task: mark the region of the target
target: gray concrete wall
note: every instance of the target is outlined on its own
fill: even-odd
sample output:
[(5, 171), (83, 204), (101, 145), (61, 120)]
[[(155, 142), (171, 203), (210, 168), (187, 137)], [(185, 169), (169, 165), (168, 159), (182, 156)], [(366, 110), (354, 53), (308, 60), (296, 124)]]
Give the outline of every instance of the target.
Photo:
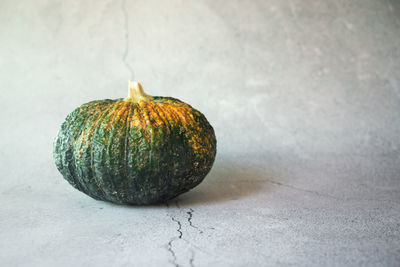
[[(399, 265), (400, 177), (400, 2), (393, 0), (315, 1), (311, 0), (223, 1), (140, 1), (128, 0), (118, 1), (0, 0), (0, 171), (0, 261), (2, 266), (146, 266), (258, 266), (284, 265), (311, 266)], [(218, 141), (218, 156), (213, 170), (200, 186), (165, 206), (128, 208), (95, 201), (70, 187), (56, 170), (52, 160), (52, 141), (66, 115), (81, 104), (96, 99), (126, 97), (128, 79), (140, 80), (148, 94), (175, 97), (185, 101), (204, 113), (215, 128)]]

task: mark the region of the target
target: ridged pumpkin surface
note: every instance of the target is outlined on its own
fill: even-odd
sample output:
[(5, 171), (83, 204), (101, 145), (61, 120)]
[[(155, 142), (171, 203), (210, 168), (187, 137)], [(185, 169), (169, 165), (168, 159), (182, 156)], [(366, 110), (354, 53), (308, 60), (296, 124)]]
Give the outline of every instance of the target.
[(165, 201), (189, 190), (199, 184), (211, 169), (216, 153), (216, 141), (213, 129), (203, 114), (177, 99), (166, 97), (154, 97), (152, 101), (141, 101), (136, 104), (122, 99), (94, 101), (83, 105), (71, 113), (62, 125), (54, 144), (54, 159), (58, 169), (66, 180), (77, 189), (96, 199), (109, 201), (122, 204), (147, 204)]

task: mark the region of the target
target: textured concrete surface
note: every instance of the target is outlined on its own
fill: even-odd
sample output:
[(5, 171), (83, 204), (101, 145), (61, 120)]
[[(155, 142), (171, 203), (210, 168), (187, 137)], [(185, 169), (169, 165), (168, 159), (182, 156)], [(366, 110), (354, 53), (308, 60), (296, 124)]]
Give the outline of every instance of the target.
[[(400, 3), (394, 0), (363, 0), (343, 1), (331, 0), (177, 1), (92, 0), (76, 1), (46, 0), (19, 1), (1, 0), (0, 5), (0, 171), (0, 266), (198, 266), (400, 266)], [(124, 97), (127, 91), (127, 79), (132, 78), (142, 81), (148, 94), (172, 96), (182, 99), (202, 111), (215, 128), (218, 140), (218, 154), (213, 170), (200, 186), (166, 205), (143, 207), (118, 206), (96, 201), (75, 190), (62, 179), (52, 161), (52, 141), (66, 115), (81, 103), (96, 99)]]

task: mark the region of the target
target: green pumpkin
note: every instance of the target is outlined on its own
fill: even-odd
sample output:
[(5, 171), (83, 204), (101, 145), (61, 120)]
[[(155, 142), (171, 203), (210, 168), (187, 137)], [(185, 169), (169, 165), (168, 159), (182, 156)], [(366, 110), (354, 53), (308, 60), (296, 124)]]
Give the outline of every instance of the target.
[(213, 128), (202, 113), (181, 101), (170, 97), (153, 97), (145, 94), (139, 82), (130, 82), (129, 96), (124, 99), (92, 101), (79, 107), (69, 114), (62, 126), (54, 142), (54, 160), (58, 169), (65, 179), (74, 187), (95, 199), (108, 201), (121, 204), (149, 204), (163, 202), (175, 197), (197, 186), (205, 177), (212, 167), (216, 153), (216, 140)]

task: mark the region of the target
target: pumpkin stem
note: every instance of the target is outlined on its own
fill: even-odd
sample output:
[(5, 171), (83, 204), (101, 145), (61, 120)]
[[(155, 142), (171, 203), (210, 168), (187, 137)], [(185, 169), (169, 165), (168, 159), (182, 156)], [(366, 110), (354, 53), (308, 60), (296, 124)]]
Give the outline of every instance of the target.
[(153, 97), (145, 93), (141, 84), (141, 83), (134, 81), (129, 81), (129, 84), (128, 97), (123, 100), (130, 102), (137, 103), (138, 103), (141, 101), (149, 101), (153, 100)]

